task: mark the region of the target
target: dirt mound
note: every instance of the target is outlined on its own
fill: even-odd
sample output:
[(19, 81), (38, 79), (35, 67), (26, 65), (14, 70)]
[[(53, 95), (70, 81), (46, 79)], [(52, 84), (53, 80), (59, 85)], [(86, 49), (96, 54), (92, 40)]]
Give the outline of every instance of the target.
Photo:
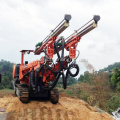
[(5, 108), (6, 108), (6, 112), (8, 113), (8, 120), (113, 120), (113, 118), (109, 115), (106, 113), (98, 113), (96, 109), (90, 106), (85, 102), (79, 99), (74, 98), (62, 97), (60, 99), (58, 104), (54, 105), (48, 101), (31, 101), (30, 103), (26, 104), (21, 103), (18, 99), (17, 97), (9, 96), (5, 96), (7, 97), (0, 98), (0, 107)]

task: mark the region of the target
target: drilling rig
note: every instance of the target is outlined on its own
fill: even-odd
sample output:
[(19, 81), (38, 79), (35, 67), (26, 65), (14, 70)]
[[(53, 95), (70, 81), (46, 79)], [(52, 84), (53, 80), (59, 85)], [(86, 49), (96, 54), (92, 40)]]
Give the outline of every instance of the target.
[[(49, 100), (54, 104), (58, 103), (59, 97), (59, 93), (57, 88), (55, 88), (56, 85), (60, 77), (62, 78), (63, 82), (63, 88), (66, 89), (67, 87), (67, 81), (68, 75), (75, 77), (78, 75), (79, 71), (79, 66), (80, 65), (76, 64), (76, 59), (78, 58), (79, 54), (79, 50), (76, 49), (78, 44), (79, 43), (82, 36), (83, 36), (92, 30), (97, 27), (97, 24), (100, 19), (100, 16), (96, 15), (88, 22), (69, 36), (70, 37), (64, 38), (63, 36), (57, 37), (67, 28), (68, 28), (70, 20), (71, 20), (71, 15), (65, 15), (64, 18), (51, 32), (43, 41), (36, 44), (35, 49), (36, 50), (21, 50), (21, 64), (13, 64), (13, 84), (15, 92), (15, 96), (18, 96), (21, 102), (25, 103), (29, 103), (31, 98), (45, 98)], [(29, 63), (26, 60), (24, 64), (24, 57), (25, 53), (29, 53), (33, 52), (35, 56), (36, 55), (41, 55), (41, 53), (44, 53), (44, 56), (43, 56), (38, 60)], [(55, 63), (53, 60), (54, 55), (58, 56), (57, 57)], [(66, 57), (64, 54), (66, 49), (67, 52), (68, 50), (68, 54)], [(72, 72), (72, 68), (76, 69), (75, 73)], [(76, 56), (76, 52), (77, 50), (77, 54)]]

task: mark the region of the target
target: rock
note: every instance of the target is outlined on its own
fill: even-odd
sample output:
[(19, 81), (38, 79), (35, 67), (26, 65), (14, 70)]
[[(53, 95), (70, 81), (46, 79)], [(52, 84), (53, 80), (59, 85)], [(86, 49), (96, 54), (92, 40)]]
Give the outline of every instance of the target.
[(4, 108), (0, 108), (0, 120), (7, 120), (7, 113), (5, 109)]
[(113, 115), (116, 120), (120, 120), (120, 109), (119, 107), (116, 111), (112, 112)]

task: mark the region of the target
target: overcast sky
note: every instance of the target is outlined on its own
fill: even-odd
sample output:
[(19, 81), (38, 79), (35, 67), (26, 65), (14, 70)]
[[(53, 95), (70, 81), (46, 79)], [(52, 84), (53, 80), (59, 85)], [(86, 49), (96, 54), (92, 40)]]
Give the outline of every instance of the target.
[[(92, 31), (82, 38), (78, 46), (79, 51), (80, 49), (80, 54), (78, 62), (82, 70), (83, 65), (80, 61), (81, 59), (85, 59), (94, 66), (95, 69), (98, 70), (116, 62), (120, 62), (120, 32), (120, 0), (0, 0), (0, 59), (2, 59), (16, 63), (20, 63), (20, 50), (25, 49), (34, 49), (36, 43), (42, 41), (50, 32), (63, 18), (65, 14), (71, 14), (72, 18), (70, 22), (70, 27), (65, 30), (61, 35), (65, 37), (69, 36), (73, 31), (77, 29), (87, 22), (95, 15), (100, 15), (101, 19), (98, 24), (98, 27)], [(33, 58), (30, 60), (29, 61), (33, 61)]]

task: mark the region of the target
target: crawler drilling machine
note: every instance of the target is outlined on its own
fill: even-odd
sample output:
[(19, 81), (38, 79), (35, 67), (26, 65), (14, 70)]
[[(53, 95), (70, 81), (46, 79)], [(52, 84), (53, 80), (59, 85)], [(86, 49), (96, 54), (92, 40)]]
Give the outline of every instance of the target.
[[(59, 97), (59, 93), (57, 88), (55, 88), (56, 85), (60, 77), (62, 78), (63, 82), (63, 88), (66, 89), (67, 85), (67, 81), (68, 75), (75, 77), (78, 75), (79, 71), (79, 66), (80, 65), (76, 64), (76, 59), (78, 58), (79, 54), (79, 50), (76, 49), (78, 44), (79, 43), (82, 36), (83, 36), (92, 30), (97, 27), (97, 24), (100, 19), (100, 16), (96, 15), (88, 22), (68, 37), (66, 38), (62, 37), (64, 36), (58, 37), (69, 25), (69, 21), (71, 20), (71, 15), (65, 15), (63, 20), (57, 25), (45, 39), (37, 44), (36, 43), (35, 50), (21, 50), (21, 64), (13, 64), (13, 84), (15, 92), (15, 96), (18, 96), (21, 102), (26, 103), (30, 102), (30, 99), (35, 98), (44, 98), (49, 100), (54, 104), (58, 103)], [(24, 62), (24, 57), (25, 53), (29, 53), (33, 52), (35, 56), (36, 55), (41, 55), (41, 53), (44, 53), (44, 57), (43, 55), (39, 60), (34, 61), (30, 63), (27, 61)], [(53, 60), (53, 56), (55, 55), (57, 56), (56, 61), (55, 63)], [(66, 49), (67, 52), (68, 50), (68, 54), (66, 57), (64, 54)], [(73, 68), (76, 69), (74, 74), (72, 71)], [(77, 54), (76, 56), (76, 52), (77, 50)]]

